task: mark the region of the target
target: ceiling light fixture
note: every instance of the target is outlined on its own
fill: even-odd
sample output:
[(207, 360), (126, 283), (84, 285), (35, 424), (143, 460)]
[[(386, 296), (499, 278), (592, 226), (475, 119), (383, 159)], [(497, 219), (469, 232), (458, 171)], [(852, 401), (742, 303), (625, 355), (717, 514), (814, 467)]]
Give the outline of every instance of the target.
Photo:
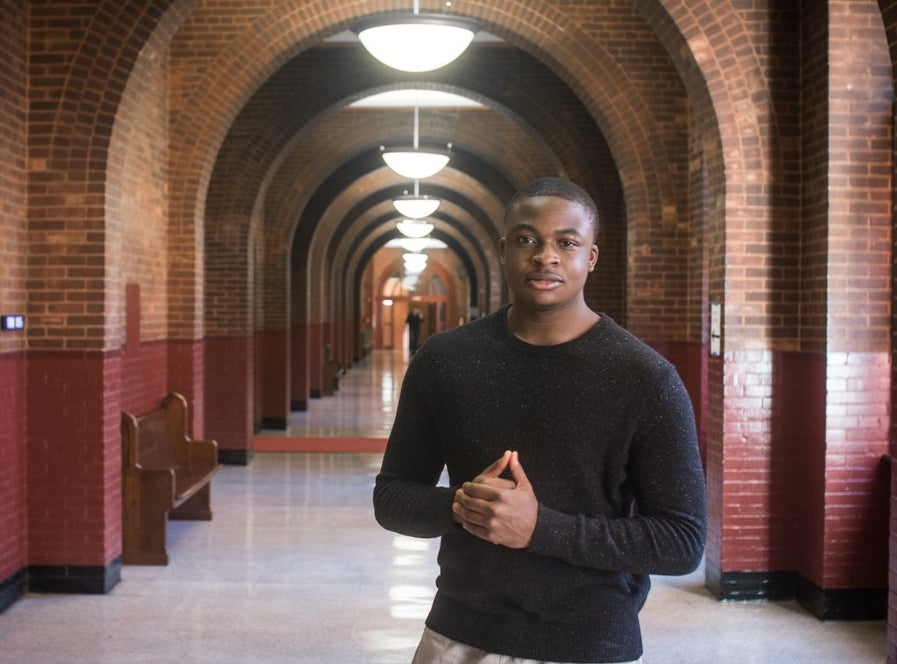
[(382, 157), (389, 168), (401, 176), (409, 179), (418, 180), (433, 176), (445, 167), (451, 158), (448, 150), (430, 149), (423, 150), (419, 149), (419, 109), (415, 105), (414, 114), (413, 143), (411, 147), (388, 148), (382, 147)]
[(393, 200), (393, 205), (398, 212), (405, 217), (413, 219), (420, 219), (432, 215), (438, 208), (440, 204), (440, 199), (424, 195), (419, 194), (419, 181), (415, 179), (414, 186), (414, 191), (413, 195), (404, 195)]
[(423, 72), (438, 69), (453, 61), (465, 51), (473, 39), (478, 28), (475, 22), (451, 16), (420, 14), (418, 0), (413, 1), (413, 15), (396, 17), (388, 16), (374, 17), (361, 22), (354, 28), (362, 44), (376, 59), (392, 68), (408, 72)]
[(404, 216), (413, 219), (420, 219), (432, 215), (440, 205), (440, 200), (423, 195), (425, 196), (404, 196), (393, 200), (393, 204), (396, 210)]
[(427, 254), (419, 253), (405, 253), (403, 256), (403, 265), (405, 273), (414, 275), (419, 274), (426, 269), (428, 258)]
[(420, 220), (404, 219), (396, 224), (396, 227), (403, 236), (410, 238), (423, 238), (428, 236), (434, 228), (434, 225)]

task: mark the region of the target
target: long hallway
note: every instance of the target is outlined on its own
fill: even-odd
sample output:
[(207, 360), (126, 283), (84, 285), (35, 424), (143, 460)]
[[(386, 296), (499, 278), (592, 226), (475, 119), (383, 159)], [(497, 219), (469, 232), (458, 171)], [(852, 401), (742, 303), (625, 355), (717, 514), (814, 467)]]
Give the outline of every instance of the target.
[[(372, 517), (371, 492), (381, 455), (342, 453), (259, 453), (248, 467), (227, 466), (213, 479), (213, 522), (172, 521), (168, 527), (170, 565), (166, 567), (124, 566), (121, 581), (107, 596), (27, 594), (0, 616), (0, 663), (31, 663), (214, 662), (305, 662), (317, 664), (409, 663), (433, 594), (437, 542), (396, 536), (379, 528)], [(684, 578), (657, 578), (643, 614), (645, 664), (760, 663), (805, 664), (876, 664), (886, 661), (886, 622), (821, 622), (792, 602), (720, 603), (703, 587), (703, 569)], [(336, 395), (312, 402), (308, 413), (292, 413), (289, 436), (383, 436), (389, 431), (405, 361), (401, 354), (376, 352), (344, 375)]]

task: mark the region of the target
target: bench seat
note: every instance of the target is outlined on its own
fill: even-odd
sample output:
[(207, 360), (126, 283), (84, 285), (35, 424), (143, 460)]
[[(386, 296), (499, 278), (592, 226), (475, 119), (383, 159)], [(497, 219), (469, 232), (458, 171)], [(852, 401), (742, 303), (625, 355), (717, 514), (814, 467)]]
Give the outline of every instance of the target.
[(186, 435), (187, 405), (185, 398), (177, 393), (170, 393), (163, 399), (158, 409), (138, 417), (126, 412), (121, 413), (122, 455), (123, 564), (168, 565), (166, 529), (168, 519), (208, 520), (212, 518), (210, 487), (212, 478), (221, 468), (217, 456), (217, 442), (207, 440), (192, 440)]

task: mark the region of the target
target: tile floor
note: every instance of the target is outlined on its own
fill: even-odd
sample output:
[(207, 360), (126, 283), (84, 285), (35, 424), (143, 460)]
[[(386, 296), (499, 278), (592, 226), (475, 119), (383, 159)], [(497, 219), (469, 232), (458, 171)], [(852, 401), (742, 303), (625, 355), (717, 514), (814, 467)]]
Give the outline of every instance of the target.
[[(265, 454), (257, 454), (248, 467), (227, 467), (213, 479), (213, 522), (170, 522), (168, 532), (171, 563), (166, 567), (124, 566), (120, 583), (106, 596), (28, 594), (0, 616), (0, 663), (35, 663), (297, 662), (318, 664), (409, 663), (433, 593), (436, 542), (396, 536), (377, 527), (372, 515), (370, 494), (381, 456), (374, 454)], [(885, 622), (821, 623), (791, 602), (719, 603), (704, 588), (701, 570), (683, 578), (657, 578), (642, 617), (647, 664), (757, 663), (806, 664), (880, 664), (885, 662), (886, 628)], [(308, 412), (292, 414), (289, 435), (383, 436), (388, 430), (405, 361), (400, 354), (376, 353), (344, 375), (337, 395), (312, 402)]]

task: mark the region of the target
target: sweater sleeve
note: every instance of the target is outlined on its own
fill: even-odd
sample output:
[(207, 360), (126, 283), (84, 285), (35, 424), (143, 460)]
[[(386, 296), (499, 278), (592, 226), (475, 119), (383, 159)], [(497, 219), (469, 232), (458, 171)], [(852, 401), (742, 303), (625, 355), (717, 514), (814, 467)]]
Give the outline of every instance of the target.
[(455, 488), (436, 486), (445, 465), (441, 452), (433, 418), (427, 402), (425, 377), (428, 372), (428, 352), (425, 346), (413, 358), (404, 377), (395, 419), (373, 493), (374, 514), (379, 524), (388, 530), (415, 537), (435, 537), (458, 531), (451, 510)]
[(693, 571), (700, 563), (706, 539), (706, 495), (703, 471), (699, 456), (693, 413), (689, 397), (674, 370), (670, 369), (655, 401), (648, 404), (643, 421), (636, 429), (630, 447), (626, 472), (636, 501), (633, 515), (593, 516), (581, 514), (566, 514), (540, 503), (537, 525), (530, 545), (530, 552), (558, 558), (577, 566), (639, 574), (679, 575)]

